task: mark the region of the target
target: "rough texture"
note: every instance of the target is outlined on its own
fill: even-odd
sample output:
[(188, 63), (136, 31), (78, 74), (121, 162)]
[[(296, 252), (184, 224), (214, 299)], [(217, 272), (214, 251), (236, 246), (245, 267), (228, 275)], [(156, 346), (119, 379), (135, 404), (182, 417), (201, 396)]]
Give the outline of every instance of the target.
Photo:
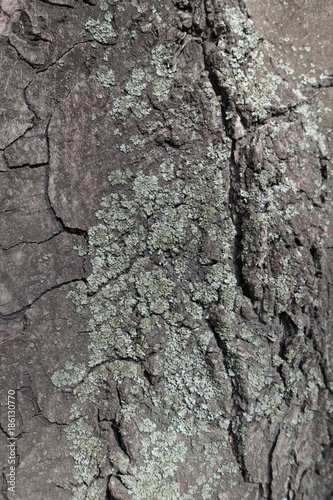
[[(332, 433), (333, 353), (332, 308), (332, 184), (329, 159), (332, 146), (332, 70), (328, 67), (333, 9), (328, 2), (229, 1), (209, 0), (124, 1), (33, 0), (10, 7), (2, 1), (0, 61), (4, 73), (0, 141), (0, 174), (2, 178), (0, 300), (1, 378), (1, 442), (4, 465), (1, 490), (3, 498), (153, 500), (243, 500), (327, 500), (333, 494)], [(6, 480), (7, 390), (17, 391), (16, 494), (9, 492)]]

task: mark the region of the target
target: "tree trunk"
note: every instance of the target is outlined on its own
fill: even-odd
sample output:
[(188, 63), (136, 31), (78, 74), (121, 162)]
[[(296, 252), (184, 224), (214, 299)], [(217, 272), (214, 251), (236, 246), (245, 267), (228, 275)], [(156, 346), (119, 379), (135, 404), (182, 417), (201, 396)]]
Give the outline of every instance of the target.
[(0, 5), (1, 114), (0, 118), (1, 232), (0, 306), (1, 370), (1, 453), (3, 465), (1, 492), (3, 499), (226, 500), (320, 500), (333, 498), (332, 432), (333, 352), (332, 322), (329, 312), (332, 305), (332, 181), (329, 170), (332, 133), (332, 71), (328, 66), (332, 48), (333, 9), (330, 0), (245, 0), (104, 0), (1, 0)]

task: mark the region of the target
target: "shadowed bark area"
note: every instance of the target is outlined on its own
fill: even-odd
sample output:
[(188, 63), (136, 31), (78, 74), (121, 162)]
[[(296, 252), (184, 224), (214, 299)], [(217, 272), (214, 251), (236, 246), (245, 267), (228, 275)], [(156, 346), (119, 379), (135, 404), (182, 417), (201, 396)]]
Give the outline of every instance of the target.
[[(172, 500), (326, 500), (333, 496), (332, 432), (333, 353), (332, 308), (332, 73), (331, 60), (333, 8), (329, 1), (185, 0), (58, 0), (0, 1), (0, 63), (1, 67), (0, 160), (1, 191), (0, 226), (1, 457), (2, 461), (1, 495), (3, 499)], [(14, 448), (15, 480), (10, 475), (9, 444)], [(15, 427), (8, 425), (11, 405), (15, 406)]]

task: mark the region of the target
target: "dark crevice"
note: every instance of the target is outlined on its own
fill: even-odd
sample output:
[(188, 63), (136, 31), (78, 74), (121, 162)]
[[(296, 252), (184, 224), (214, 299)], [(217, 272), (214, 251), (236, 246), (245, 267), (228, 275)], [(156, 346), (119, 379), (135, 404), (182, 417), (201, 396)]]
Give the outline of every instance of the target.
[(244, 15), (249, 19), (250, 19), (250, 16), (247, 9), (246, 4), (244, 0), (237, 0), (237, 1), (239, 8), (243, 14)]
[[(8, 171), (1, 171), (0, 173), (3, 174), (7, 174), (9, 170), (10, 172), (10, 167), (9, 162), (5, 154), (5, 149), (6, 149), (5, 147), (2, 151), (1, 149), (2, 155), (2, 156), (4, 160), (7, 170)], [(7, 145), (6, 147), (8, 147)]]
[(269, 115), (266, 119), (262, 120), (262, 124), (266, 124), (265, 125), (269, 124), (272, 118), (277, 118), (283, 116), (287, 117), (287, 118), (291, 116), (292, 112), (298, 109), (301, 105), (300, 103), (295, 103), (297, 104), (289, 104), (284, 107), (280, 108), (271, 108), (271, 111)]
[(244, 482), (249, 482), (249, 475), (247, 469), (245, 465), (244, 456), (241, 450), (241, 445), (239, 435), (233, 429), (234, 424), (232, 420), (228, 428), (229, 440), (231, 447), (232, 451), (234, 455), (240, 471), (242, 475)]
[[(223, 356), (226, 359), (224, 360), (228, 359), (228, 355), (226, 343), (223, 341), (218, 333), (217, 329), (221, 326), (221, 321), (214, 312), (209, 314), (208, 319), (208, 325), (209, 325), (217, 344), (217, 345), (222, 352)], [(226, 370), (227, 372), (227, 368), (226, 366)]]
[(310, 253), (312, 257), (315, 270), (315, 276), (321, 278), (322, 278), (322, 269), (321, 262), (322, 254), (321, 249), (314, 245), (312, 245), (310, 249)]
[[(209, 54), (204, 53), (205, 68), (208, 72), (208, 78), (213, 88), (215, 94), (221, 101), (221, 115), (222, 125), (225, 130), (227, 136), (232, 142), (231, 153), (229, 163), (229, 175), (230, 183), (228, 199), (228, 206), (231, 218), (235, 228), (235, 234), (233, 250), (233, 263), (237, 285), (241, 287), (243, 294), (253, 302), (253, 298), (249, 290), (243, 275), (242, 253), (243, 249), (242, 241), (243, 237), (242, 224), (242, 217), (238, 210), (239, 202), (236, 187), (238, 180), (238, 166), (235, 157), (235, 153), (238, 141), (235, 137), (233, 127), (231, 121), (226, 119), (226, 112), (232, 105), (227, 89), (223, 88), (218, 80), (214, 65)], [(236, 110), (245, 130), (250, 130), (250, 125), (242, 115), (241, 110)]]
[(7, 314), (0, 314), (0, 318), (6, 319), (10, 319), (15, 318), (20, 314), (31, 308), (32, 306), (46, 294), (64, 286), (74, 283), (82, 282), (86, 283), (86, 282), (85, 278), (75, 278), (77, 279), (70, 280), (53, 286), (45, 290), (35, 299), (29, 304), (24, 306), (20, 309), (11, 313)]
[(42, 3), (56, 7), (60, 7), (70, 9), (74, 9), (75, 7), (71, 5), (67, 4), (57, 3), (58, 2), (53, 2), (50, 0), (38, 0)]
[(243, 273), (243, 265), (242, 258), (243, 246), (242, 242), (243, 238), (242, 223), (242, 219), (237, 208), (238, 204), (238, 199), (235, 188), (235, 184), (237, 181), (237, 166), (235, 160), (236, 139), (232, 141), (232, 151), (229, 165), (230, 171), (230, 181), (229, 198), (228, 200), (230, 213), (235, 229), (235, 235), (233, 249), (233, 262), (237, 284), (242, 289), (244, 296), (248, 297), (252, 302), (252, 297), (248, 289)]
[[(110, 488), (107, 488), (105, 500), (118, 500), (117, 498), (112, 495), (109, 489)], [(111, 477), (112, 476), (109, 476), (109, 480)]]
[(54, 425), (60, 427), (64, 427), (70, 424), (66, 423), (62, 423), (55, 421), (51, 421), (40, 412), (41, 413), (35, 413), (37, 414), (33, 416), (36, 418), (36, 417), (40, 419), (44, 424), (48, 426), (52, 426)]
[[(8, 169), (12, 169), (14, 167), (11, 167), (9, 161), (6, 156), (6, 149), (13, 145), (16, 142), (25, 136), (25, 134), (33, 128), (33, 125), (32, 125), (26, 129), (19, 137), (17, 137), (12, 141), (7, 144), (6, 145), (4, 149), (2, 150), (4, 159), (7, 167)], [(25, 103), (27, 104), (26, 101)]]
[(312, 85), (312, 88), (318, 89), (327, 88), (333, 87), (333, 76), (332, 74), (330, 75), (326, 75), (327, 79), (327, 81), (326, 82), (321, 84), (321, 83), (316, 84)]
[(124, 453), (128, 458), (131, 462), (131, 458), (128, 452), (127, 447), (125, 443), (121, 434), (119, 426), (117, 423), (113, 422), (111, 425), (112, 427), (116, 443), (117, 443), (119, 447)]
[(60, 56), (53, 62), (48, 65), (49, 66), (43, 67), (41, 68), (36, 71), (36, 75), (37, 74), (43, 73), (47, 71), (52, 67), (59, 63), (59, 61), (68, 54), (76, 47), (82, 45), (86, 45), (84, 44), (90, 43), (94, 41), (92, 37), (91, 39), (80, 42), (74, 44)]
[(47, 166), (47, 164), (46, 163), (42, 163), (32, 164), (26, 163), (26, 164), (11, 166), (12, 165), (8, 165), (8, 167), (10, 170), (11, 171), (20, 169), (27, 168), (33, 169)]
[[(278, 356), (289, 364), (291, 363), (287, 356), (289, 346), (292, 342), (293, 338), (297, 336), (298, 329), (296, 325), (295, 325), (290, 317), (286, 312), (279, 313), (279, 322), (281, 326), (282, 330), (282, 336), (279, 347)], [(283, 380), (284, 377), (282, 368), (277, 370), (280, 374)]]
[(63, 486), (56, 484), (55, 483), (55, 487), (62, 490), (63, 491), (68, 493), (69, 494), (72, 492), (67, 488), (66, 488)]
[(268, 470), (267, 491), (267, 500), (273, 500), (273, 493), (272, 489), (273, 477), (273, 462), (272, 462), (274, 451), (276, 447), (279, 435), (280, 435), (280, 426), (279, 426), (273, 442), (268, 454)]
[[(243, 243), (242, 216), (239, 210), (240, 201), (237, 192), (237, 182), (239, 182), (239, 168), (235, 158), (235, 154), (238, 144), (231, 120), (227, 120), (226, 111), (233, 106), (227, 89), (223, 88), (218, 80), (218, 75), (215, 70), (213, 59), (204, 49), (204, 54), (205, 68), (208, 73), (208, 78), (216, 96), (221, 103), (221, 125), (231, 142), (231, 152), (229, 162), (229, 180), (228, 205), (229, 213), (235, 229), (235, 233), (232, 257), (235, 277), (238, 286), (242, 289), (244, 296), (249, 297), (253, 305), (253, 299), (248, 289), (243, 273), (242, 253), (243, 249)], [(247, 407), (246, 395), (242, 389), (242, 385), (238, 377), (231, 377), (232, 389), (232, 399), (238, 416), (231, 421), (228, 430), (230, 447), (234, 455), (244, 482), (250, 482), (250, 477), (246, 467), (243, 446), (239, 432), (239, 427), (235, 424), (242, 421), (243, 414)], [(209, 316), (208, 323), (212, 330), (218, 346), (222, 353), (224, 365), (227, 374), (229, 373), (228, 364), (230, 357), (228, 350), (227, 343), (222, 340), (219, 334), (219, 329), (222, 325), (224, 319), (214, 315), (214, 311)], [(245, 131), (250, 131), (251, 125), (243, 115), (240, 109), (237, 113)], [(260, 498), (263, 498), (263, 488), (261, 485), (261, 493)], [(210, 38), (214, 40), (213, 33)]]
[[(297, 492), (299, 493), (301, 491), (303, 478), (304, 478), (308, 470), (309, 469), (305, 469), (303, 472), (299, 481), (299, 486)], [(301, 499), (303, 496), (302, 494), (302, 496)]]
[(149, 385), (154, 385), (154, 381), (155, 377), (150, 373), (146, 370), (143, 370), (143, 377), (148, 381)]
[(327, 363), (325, 358), (323, 356), (322, 352), (318, 351), (318, 349), (316, 349), (316, 345), (314, 345), (314, 349), (320, 354), (321, 358), (320, 363), (319, 361), (319, 366), (323, 379), (324, 384), (327, 390), (333, 393), (333, 389), (328, 376), (329, 368), (327, 367)]
[(19, 51), (15, 45), (11, 42), (9, 38), (8, 39), (8, 45), (13, 48), (16, 52), (18, 57), (21, 61), (25, 63), (31, 68), (34, 70), (39, 66), (32, 63), (23, 56)]
[(45, 243), (51, 240), (60, 234), (60, 230), (58, 233), (53, 234), (48, 238), (44, 240), (40, 241), (24, 241), (20, 242), (8, 247), (4, 247), (0, 245), (1, 250), (6, 251), (10, 250), (16, 247), (24, 245), (35, 244), (40, 245)]
[(264, 499), (264, 488), (262, 484), (260, 482), (258, 485), (258, 494), (259, 500)]
[[(4, 471), (2, 474), (3, 483), (2, 481), (2, 483), (1, 496), (3, 500), (9, 500), (9, 498), (7, 494), (8, 489), (8, 485), (6, 475)], [(7, 484), (7, 488), (6, 486)]]
[(52, 216), (56, 221), (58, 225), (61, 232), (66, 232), (70, 234), (74, 234), (79, 235), (84, 237), (87, 242), (88, 235), (86, 231), (79, 228), (73, 228), (65, 225), (63, 221), (55, 212), (52, 205), (50, 200), (48, 191), (49, 185), (50, 170), (49, 165), (46, 165), (45, 170), (46, 183), (45, 188), (45, 199), (47, 207)]
[(178, 10), (186, 12), (187, 11), (191, 13), (193, 12), (192, 4), (191, 2), (187, 2), (183, 0), (173, 0), (174, 5), (176, 6)]
[(29, 15), (28, 14), (28, 13), (23, 10), (21, 11), (20, 20), (20, 29), (16, 23), (16, 29), (12, 30), (17, 34), (21, 34), (26, 38), (32, 43), (33, 43), (35, 46), (36, 42), (45, 41), (43, 42), (48, 42), (51, 40), (45, 39), (41, 36), (40, 32), (35, 32)]
[(231, 153), (229, 164), (229, 175), (230, 183), (228, 199), (228, 205), (230, 213), (235, 229), (235, 234), (233, 250), (233, 263), (237, 285), (242, 289), (244, 296), (248, 297), (253, 303), (253, 298), (244, 279), (242, 258), (243, 246), (242, 241), (243, 237), (242, 224), (242, 217), (238, 210), (239, 200), (237, 194), (236, 186), (238, 179), (238, 168), (237, 163), (235, 160), (235, 153), (237, 145), (237, 141), (234, 136), (230, 123), (226, 119), (226, 115), (225, 111), (229, 108), (227, 93), (222, 92), (211, 66), (206, 59), (206, 68), (209, 72), (209, 79), (216, 95), (221, 98), (222, 103), (221, 108), (222, 123), (227, 135), (232, 142)]
[(0, 422), (0, 432), (2, 432), (6, 437), (6, 438), (10, 439), (12, 437), (10, 436), (9, 435), (2, 426)]
[[(31, 121), (31, 127), (27, 130), (30, 130), (34, 126), (41, 121), (41, 119), (33, 108), (29, 101), (27, 96), (27, 92), (28, 88), (31, 83), (31, 80), (28, 85), (23, 89), (23, 95), (24, 101), (27, 107), (34, 115), (34, 116)], [(25, 132), (22, 136), (25, 135), (26, 131)], [(18, 139), (17, 137), (16, 141)]]

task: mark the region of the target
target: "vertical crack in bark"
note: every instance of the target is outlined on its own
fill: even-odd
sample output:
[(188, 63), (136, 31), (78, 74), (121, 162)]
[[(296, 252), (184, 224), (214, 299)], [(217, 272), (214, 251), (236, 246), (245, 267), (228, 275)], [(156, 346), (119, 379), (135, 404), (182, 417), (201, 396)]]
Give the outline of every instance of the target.
[(2, 474), (3, 482), (3, 486), (1, 490), (1, 493), (3, 500), (9, 500), (9, 498), (7, 494), (8, 489), (8, 485), (6, 475), (4, 471)]
[(50, 118), (47, 124), (45, 133), (46, 137), (47, 151), (48, 160), (45, 169), (46, 184), (45, 187), (45, 198), (48, 209), (57, 223), (61, 231), (65, 231), (65, 226), (63, 222), (60, 217), (58, 217), (51, 203), (51, 201), (49, 195), (50, 170), (50, 165), (49, 167), (50, 159), (50, 153), (49, 132), (49, 128), (51, 120), (51, 118)]
[(238, 465), (238, 467), (242, 475), (244, 482), (249, 482), (249, 475), (245, 464), (244, 455), (241, 449), (242, 444), (241, 444), (239, 436), (234, 430), (234, 426), (235, 424), (234, 420), (231, 420), (228, 429), (230, 447)]
[[(228, 210), (235, 229), (235, 234), (232, 252), (234, 272), (237, 284), (242, 290), (244, 295), (250, 298), (246, 288), (244, 277), (243, 277), (241, 256), (242, 248), (242, 226), (241, 217), (238, 210), (238, 199), (235, 187), (238, 175), (238, 167), (235, 157), (235, 153), (237, 146), (237, 139), (235, 139), (233, 131), (226, 118), (226, 112), (229, 104), (227, 95), (220, 86), (216, 78), (214, 64), (204, 49), (204, 61), (205, 67), (208, 72), (208, 77), (217, 99), (221, 102), (221, 125), (227, 136), (231, 141), (231, 154), (229, 160), (229, 175)], [(237, 378), (231, 377), (232, 389), (232, 397), (235, 409), (237, 408), (238, 417), (233, 417), (228, 428), (229, 440), (229, 446), (234, 456), (240, 472), (245, 483), (249, 482), (249, 474), (245, 462), (244, 453), (242, 449), (242, 444), (239, 435), (235, 430), (236, 424), (236, 419), (242, 420), (243, 413), (246, 409), (247, 405), (240, 393)], [(222, 352), (225, 369), (227, 374), (229, 373), (228, 366), (228, 355), (226, 343), (222, 341), (216, 330), (214, 323), (214, 317), (210, 317), (208, 322), (216, 340), (218, 346)], [(212, 15), (215, 11), (211, 4), (205, 0), (206, 22), (206, 27), (209, 31), (208, 39), (214, 42), (216, 38), (213, 34), (214, 26)]]
[[(111, 424), (111, 425), (114, 435), (115, 440), (119, 447), (122, 451), (128, 458), (131, 463), (132, 459), (127, 446), (121, 432), (120, 423), (117, 421), (113, 420)], [(116, 390), (120, 409), (121, 407), (122, 409), (122, 400), (118, 385), (116, 385)]]
[(273, 500), (273, 493), (272, 486), (274, 477), (273, 476), (273, 457), (274, 451), (276, 447), (280, 433), (280, 425), (278, 425), (278, 429), (275, 436), (273, 443), (269, 451), (268, 456), (268, 471), (267, 492), (267, 500)]
[[(233, 130), (226, 120), (226, 111), (229, 105), (229, 100), (227, 95), (218, 83), (214, 70), (215, 69), (206, 54), (205, 56), (205, 66), (209, 73), (209, 79), (216, 96), (221, 102), (221, 124), (225, 131), (227, 136), (232, 142), (231, 153), (229, 161), (229, 180), (228, 203), (228, 208), (235, 230), (235, 235), (233, 249), (233, 264), (237, 285), (242, 289), (244, 296), (248, 297), (253, 303), (253, 300), (247, 288), (243, 273), (241, 256), (243, 249), (242, 241), (243, 237), (242, 230), (242, 218), (239, 209), (239, 201), (237, 194), (236, 185), (238, 180), (238, 167), (235, 155), (238, 141), (234, 136)], [(256, 128), (254, 125), (252, 128)]]
[(243, 274), (243, 269), (241, 256), (243, 249), (242, 241), (243, 237), (242, 230), (242, 219), (238, 209), (238, 205), (239, 201), (235, 187), (238, 175), (237, 169), (238, 171), (237, 163), (235, 159), (235, 153), (237, 145), (237, 140), (231, 137), (232, 141), (232, 149), (229, 164), (230, 187), (229, 188), (229, 210), (235, 229), (235, 234), (233, 250), (233, 262), (237, 284), (242, 289), (244, 296), (249, 297), (252, 303), (252, 299), (247, 289), (245, 280)]
[[(32, 127), (37, 124), (41, 119), (36, 112), (29, 101), (27, 95), (27, 91), (29, 86), (32, 82), (32, 79), (28, 84), (23, 90), (23, 95), (24, 101), (27, 107), (34, 115), (33, 119), (32, 120), (32, 124), (30, 128), (34, 128)], [(20, 58), (25, 62), (28, 64), (30, 64), (22, 58), (15, 47), (14, 47), (18, 54), (19, 58)]]
[[(235, 153), (237, 146), (237, 139), (235, 139), (233, 131), (226, 119), (226, 111), (228, 107), (228, 96), (221, 88), (214, 73), (215, 69), (210, 59), (204, 51), (204, 59), (205, 67), (208, 72), (208, 77), (217, 98), (221, 103), (221, 126), (225, 131), (227, 136), (232, 142), (230, 159), (229, 160), (229, 180), (228, 203), (228, 210), (235, 229), (235, 234), (232, 253), (235, 278), (238, 286), (242, 289), (244, 296), (248, 297), (252, 300), (247, 290), (245, 281), (243, 276), (241, 256), (242, 250), (242, 222), (238, 207), (239, 202), (235, 186), (238, 178), (238, 167), (235, 157)], [(245, 483), (249, 482), (249, 475), (246, 465), (239, 434), (235, 431), (236, 420), (233, 416), (228, 427), (229, 441), (230, 448), (234, 456), (240, 472)], [(237, 408), (238, 418), (241, 423), (244, 411), (246, 411), (247, 404), (240, 392), (237, 378), (232, 377), (232, 397), (234, 404), (234, 408)], [(228, 365), (228, 355), (226, 343), (222, 341), (214, 326), (214, 318), (210, 318), (209, 325), (214, 335), (218, 346), (222, 352), (226, 373), (229, 374)], [(214, 29), (214, 23), (207, 20), (207, 26), (211, 26), (210, 31), (210, 39), (215, 40), (211, 30)], [(207, 3), (205, 0), (206, 12), (206, 18), (210, 15), (210, 9), (207, 9)], [(261, 499), (260, 491), (259, 487), (259, 494)]]

